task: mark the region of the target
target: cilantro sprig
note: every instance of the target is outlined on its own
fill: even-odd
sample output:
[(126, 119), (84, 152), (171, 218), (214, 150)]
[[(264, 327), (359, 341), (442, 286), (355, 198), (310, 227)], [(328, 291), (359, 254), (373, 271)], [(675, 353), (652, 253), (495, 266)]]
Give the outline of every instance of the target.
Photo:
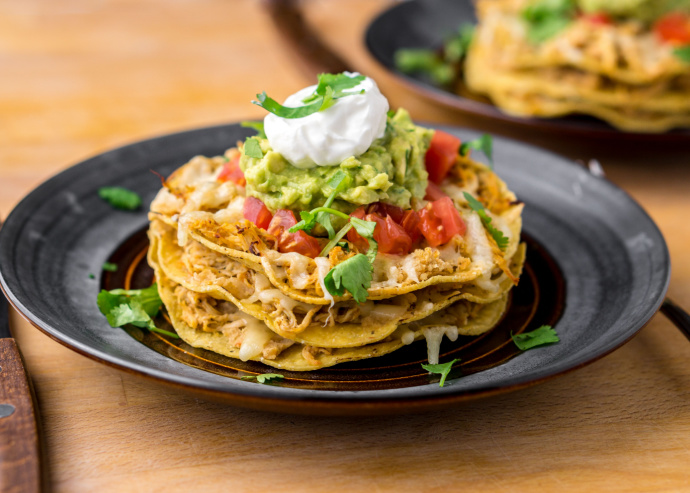
[(527, 26), (527, 36), (529, 40), (534, 43), (541, 43), (551, 38), (567, 27), (575, 18), (577, 11), (574, 0), (540, 0), (525, 8), (522, 12), (522, 17)]
[(545, 345), (556, 343), (560, 341), (560, 339), (554, 329), (549, 325), (544, 325), (532, 331), (516, 335), (511, 334), (511, 338), (519, 349), (523, 351)]
[(179, 338), (177, 334), (157, 328), (152, 320), (159, 312), (162, 301), (158, 293), (157, 284), (154, 283), (151, 287), (139, 290), (131, 290), (117, 289), (109, 291), (102, 289), (97, 298), (97, 304), (101, 313), (105, 315), (107, 320), (111, 327), (120, 327), (129, 324), (142, 328), (147, 328), (151, 331), (163, 334), (170, 337)]
[(323, 111), (334, 105), (336, 100), (348, 96), (360, 94), (364, 91), (358, 93), (347, 90), (354, 88), (366, 78), (361, 75), (351, 77), (344, 73), (338, 74), (329, 74), (325, 73), (318, 76), (319, 83), (313, 93), (309, 96), (303, 99), (304, 106), (292, 107), (287, 107), (282, 105), (273, 99), (267, 96), (266, 92), (257, 95), (258, 101), (251, 102), (280, 117), (288, 119), (303, 118), (319, 111)]
[(338, 194), (347, 189), (350, 185), (351, 180), (349, 176), (340, 169), (326, 184), (333, 190), (323, 206), (308, 212), (304, 211), (300, 212), (301, 221), (291, 228), (289, 232), (294, 233), (303, 229), (306, 233), (310, 233), (317, 223), (322, 225), (328, 233), (331, 240), (336, 234), (330, 220), (330, 215), (333, 214), (348, 219), (347, 215), (330, 207)]
[(360, 253), (340, 263), (331, 269), (324, 279), (324, 283), (329, 292), (333, 295), (338, 296), (343, 296), (346, 290), (350, 292), (355, 300), (359, 303), (366, 301), (372, 278), (372, 266), (369, 258), (365, 255)]
[(459, 151), (462, 156), (466, 156), (471, 149), (481, 151), (488, 159), (491, 167), (493, 170), (493, 143), (492, 136), (488, 134), (483, 134), (482, 136), (476, 139), (462, 143), (460, 147)]
[(456, 362), (461, 361), (458, 359), (454, 359), (446, 363), (438, 364), (422, 364), (422, 368), (426, 370), (430, 373), (436, 374), (440, 374), (441, 378), (439, 384), (440, 387), (443, 387), (446, 379), (450, 372), (452, 367)]
[(269, 383), (270, 381), (275, 380), (284, 379), (284, 375), (273, 373), (267, 373), (263, 374), (254, 375), (246, 376), (242, 376), (241, 379), (247, 381), (256, 381), (261, 384)]
[(102, 266), (102, 270), (104, 271), (111, 272), (116, 272), (118, 269), (118, 265), (114, 263), (109, 262), (105, 262)]
[(487, 213), (482, 203), (480, 202), (467, 192), (463, 192), (465, 199), (468, 201), (470, 208), (478, 214), (487, 230), (491, 235), (500, 249), (503, 251), (508, 247), (509, 240), (501, 231), (492, 225), (492, 218)]
[(122, 210), (136, 210), (142, 205), (142, 199), (137, 193), (122, 187), (103, 187), (98, 190), (99, 197), (107, 202), (114, 208)]
[[(372, 279), (373, 265), (378, 249), (378, 244), (374, 239), (375, 222), (352, 217), (331, 207), (337, 195), (349, 187), (351, 180), (347, 174), (340, 170), (328, 181), (328, 186), (333, 190), (322, 207), (300, 213), (301, 221), (288, 230), (293, 233), (301, 230), (310, 233), (317, 224), (322, 225), (329, 235), (329, 241), (319, 254), (326, 257), (330, 251), (338, 245), (352, 228), (360, 235), (368, 240), (369, 247), (366, 254), (359, 253), (332, 268), (324, 278), (324, 284), (329, 293), (335, 296), (344, 296), (346, 289), (358, 303), (362, 303), (366, 300)], [(331, 223), (331, 215), (347, 220), (346, 224), (336, 233)]]
[(417, 49), (401, 49), (396, 51), (394, 60), (397, 68), (404, 73), (413, 73), (417, 72), (427, 74), (435, 84), (444, 85), (450, 84), (458, 75), (460, 62), (465, 56), (468, 50), (474, 34), (474, 26), (470, 24), (463, 24), (457, 33), (446, 40), (441, 50)]

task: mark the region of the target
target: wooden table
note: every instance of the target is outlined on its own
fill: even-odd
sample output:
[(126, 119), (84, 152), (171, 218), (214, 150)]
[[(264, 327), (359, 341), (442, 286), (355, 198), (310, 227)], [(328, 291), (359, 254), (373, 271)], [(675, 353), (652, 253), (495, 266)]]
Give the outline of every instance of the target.
[[(199, 401), (100, 365), (57, 344), (14, 314), (12, 324), (39, 396), (52, 487), (57, 492), (240, 491), (562, 491), (690, 491), (690, 344), (661, 314), (620, 350), (585, 368), (524, 391), (475, 402), (456, 409), (415, 416), (372, 418), (313, 418), (260, 413)], [(262, 110), (248, 103), (261, 89), (281, 98), (310, 83), (286, 53), (256, 0), (52, 0), (0, 1), (0, 213), (3, 217), (32, 187), (79, 160), (112, 147), (168, 132), (262, 116)], [(655, 219), (668, 241), (674, 268), (669, 296), (690, 309), (690, 151), (659, 146), (617, 146), (606, 143), (569, 142), (546, 135), (534, 135), (437, 108), (399, 86), (366, 54), (361, 37), (368, 20), (388, 2), (384, 0), (307, 1), (307, 15), (328, 42), (360, 70), (376, 78), (393, 105), (409, 108), (415, 118), (475, 127), (545, 145), (576, 158), (599, 157), (612, 180), (630, 192)]]

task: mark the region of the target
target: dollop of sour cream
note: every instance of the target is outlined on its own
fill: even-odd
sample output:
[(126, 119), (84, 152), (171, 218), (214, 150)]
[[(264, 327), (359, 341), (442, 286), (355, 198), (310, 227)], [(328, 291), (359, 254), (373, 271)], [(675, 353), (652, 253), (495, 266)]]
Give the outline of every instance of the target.
[[(369, 148), (375, 139), (383, 137), (385, 132), (387, 113), (389, 106), (387, 99), (382, 95), (375, 82), (368, 77), (355, 87), (346, 91), (356, 93), (336, 100), (334, 105), (327, 109), (301, 118), (288, 119), (279, 117), (271, 113), (264, 118), (264, 129), (272, 149), (280, 154), (297, 168), (311, 168), (317, 166), (336, 166), (349, 157), (362, 154)], [(304, 106), (303, 100), (312, 94), (318, 86), (314, 85), (301, 90), (287, 98), (283, 105), (289, 107)], [(345, 72), (347, 76), (354, 77), (360, 74)]]

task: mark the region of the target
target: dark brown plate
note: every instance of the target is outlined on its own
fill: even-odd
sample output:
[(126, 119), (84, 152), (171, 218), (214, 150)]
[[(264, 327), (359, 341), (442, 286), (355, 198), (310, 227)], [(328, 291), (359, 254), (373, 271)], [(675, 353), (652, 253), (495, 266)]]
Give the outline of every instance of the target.
[[(151, 282), (151, 271), (142, 261), (147, 246), (143, 232), (147, 223), (145, 211), (125, 212), (112, 209), (97, 197), (99, 187), (118, 185), (138, 191), (148, 205), (161, 183), (149, 170), (166, 175), (196, 154), (217, 155), (252, 132), (233, 124), (160, 137), (104, 153), (64, 171), (29, 194), (10, 215), (0, 233), (0, 269), (2, 286), (12, 303), (35, 326), (71, 349), (110, 366), (196, 393), (204, 397), (243, 406), (276, 411), (322, 414), (356, 414), (406, 412), (437, 407), (527, 386), (584, 365), (614, 350), (634, 335), (656, 311), (664, 296), (671, 272), (665, 241), (652, 221), (627, 194), (605, 180), (591, 176), (585, 169), (556, 155), (505, 139), (495, 139), (496, 170), (525, 203), (524, 238), (529, 248), (527, 265), (521, 284), (514, 290), (507, 316), (492, 332), (477, 338), (463, 338), (442, 348), (443, 362), (459, 356), (462, 364), (442, 389), (435, 378), (420, 370), (426, 352), (422, 341), (383, 357), (308, 373), (283, 372), (286, 378), (272, 386), (239, 380), (242, 375), (275, 371), (258, 363), (243, 363), (193, 348), (180, 342), (133, 328), (111, 329), (95, 305), (96, 295), (101, 287), (144, 286)], [(510, 342), (509, 331), (530, 330), (544, 323), (555, 324), (561, 343), (519, 354)], [(457, 128), (443, 128), (465, 140), (477, 137), (476, 133)], [(106, 260), (116, 261), (121, 267), (115, 274), (100, 271)]]
[(623, 140), (641, 140), (663, 142), (687, 142), (690, 137), (690, 129), (676, 130), (661, 134), (647, 134), (623, 132), (598, 119), (587, 116), (572, 116), (548, 119), (515, 117), (505, 114), (484, 97), (475, 95), (461, 85), (457, 92), (436, 85), (423, 75), (402, 73), (395, 66), (394, 55), (397, 50), (403, 48), (418, 48), (435, 49), (442, 45), (444, 40), (463, 24), (477, 22), (472, 2), (455, 0), (412, 0), (394, 5), (377, 16), (366, 29), (365, 40), (368, 50), (379, 63), (410, 89), (440, 104), (474, 114), (523, 126), (534, 130), (575, 136)]

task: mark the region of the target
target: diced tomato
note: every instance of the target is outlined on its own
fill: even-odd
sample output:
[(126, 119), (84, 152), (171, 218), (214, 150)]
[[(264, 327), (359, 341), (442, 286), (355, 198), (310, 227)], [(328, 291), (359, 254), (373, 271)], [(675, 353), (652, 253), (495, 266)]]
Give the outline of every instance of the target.
[[(352, 227), (347, 234), (347, 239), (356, 247), (358, 251), (363, 252), (367, 250), (369, 246), (368, 241), (363, 237)], [(365, 206), (361, 206), (349, 215), (359, 219), (365, 219), (366, 213)]]
[(671, 12), (658, 19), (654, 25), (654, 31), (663, 41), (680, 44), (686, 44), (690, 43), (690, 15), (682, 12)]
[(369, 205), (366, 209), (367, 213), (378, 213), (382, 217), (391, 216), (396, 223), (400, 224), (403, 218), (403, 209), (399, 207), (389, 204), (382, 202), (377, 202)]
[(254, 197), (246, 197), (243, 207), (243, 214), (245, 218), (253, 223), (258, 227), (266, 230), (269, 226), (273, 217), (273, 216), (262, 201)]
[(430, 181), (429, 180), (426, 192), (425, 199), (432, 201), (438, 200), (447, 196), (441, 189), (438, 185)]
[(425, 157), (426, 168), (431, 182), (438, 184), (442, 182), (457, 159), (461, 143), (460, 139), (452, 135), (442, 131), (436, 130), (433, 136), (428, 150)]
[(298, 223), (292, 211), (280, 209), (275, 214), (268, 227), (268, 233), (274, 235), (278, 240), (278, 250), (282, 253), (295, 252), (313, 258), (317, 257), (320, 253), (321, 249), (317, 239), (308, 235), (303, 231), (299, 231), (295, 233), (288, 232), (289, 228)]
[(402, 227), (405, 231), (410, 237), (413, 244), (417, 242), (421, 235), (421, 231), (419, 230), (420, 218), (417, 212), (413, 210), (404, 211), (403, 218), (400, 223)]
[(466, 231), (466, 225), (449, 197), (445, 197), (428, 204), (425, 208), (419, 211), (420, 221), (419, 228), (426, 239), (431, 246), (438, 246), (447, 243), (454, 235), (464, 235)]
[(412, 245), (412, 241), (410, 237), (400, 225), (393, 221), (392, 216), (386, 216), (385, 219), (376, 213), (371, 214), (367, 214), (366, 219), (368, 221), (376, 222), (376, 226), (374, 232), (374, 238), (378, 244), (378, 250), (383, 253), (396, 254), (400, 255), (409, 253)]
[(581, 18), (588, 21), (593, 24), (600, 25), (609, 25), (613, 24), (612, 18), (608, 14), (604, 12), (596, 12), (598, 13), (582, 14)]
[(246, 180), (242, 171), (239, 166), (239, 161), (240, 157), (239, 155), (234, 158), (226, 163), (218, 176), (217, 180), (222, 182), (231, 181), (241, 186), (246, 186)]

